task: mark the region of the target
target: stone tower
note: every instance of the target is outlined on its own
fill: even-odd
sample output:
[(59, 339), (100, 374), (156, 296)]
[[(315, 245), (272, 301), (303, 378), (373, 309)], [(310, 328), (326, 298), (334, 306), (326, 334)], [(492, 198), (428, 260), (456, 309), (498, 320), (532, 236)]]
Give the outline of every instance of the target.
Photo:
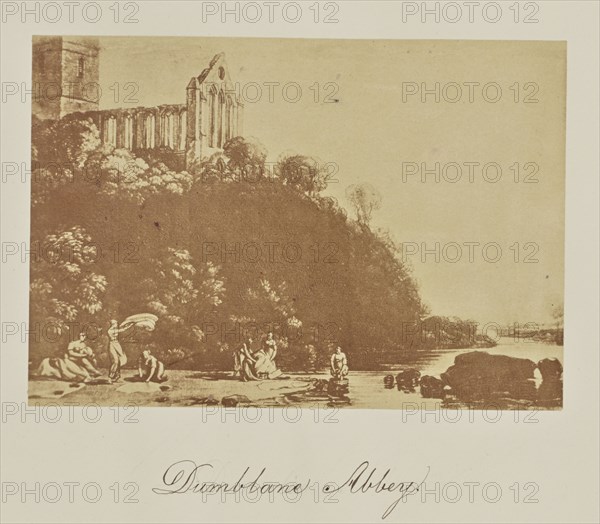
[(97, 38), (61, 36), (57, 37), (34, 37), (32, 47), (32, 113), (40, 119), (58, 119), (70, 113), (99, 110), (99, 42)]

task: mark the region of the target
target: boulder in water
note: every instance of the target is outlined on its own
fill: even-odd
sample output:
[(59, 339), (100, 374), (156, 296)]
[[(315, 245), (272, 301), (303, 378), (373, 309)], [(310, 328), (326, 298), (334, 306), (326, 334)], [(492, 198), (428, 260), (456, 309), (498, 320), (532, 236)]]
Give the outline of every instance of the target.
[(492, 355), (486, 352), (475, 351), (458, 355), (455, 359), (454, 365), (449, 367), (441, 376), (443, 383), (451, 388), (453, 392), (459, 399), (469, 401), (504, 397), (516, 399), (535, 399), (536, 394), (534, 378), (535, 363), (529, 359), (517, 358), (504, 355)]
[(559, 360), (555, 358), (546, 358), (538, 362), (537, 366), (541, 374), (544, 381), (551, 380), (557, 380), (561, 379), (563, 371), (563, 367)]
[(544, 380), (540, 386), (538, 392), (538, 405), (548, 407), (558, 407), (562, 406), (563, 398), (563, 379), (557, 380)]
[(393, 375), (386, 375), (384, 378), (384, 387), (387, 389), (392, 389), (394, 386), (394, 379)]
[(327, 392), (329, 384), (329, 381), (326, 379), (314, 379), (313, 382), (314, 391), (323, 393)]
[(549, 407), (558, 407), (562, 406), (563, 398), (563, 381), (562, 379), (563, 367), (559, 360), (555, 358), (539, 360), (537, 365), (543, 380), (538, 391), (538, 405)]
[(442, 380), (432, 376), (426, 375), (420, 378), (420, 388), (421, 396), (425, 398), (437, 398), (441, 399), (445, 397), (444, 386)]
[(414, 392), (416, 387), (419, 383), (421, 377), (421, 373), (418, 370), (411, 368), (404, 370), (399, 372), (396, 376), (396, 381), (398, 389), (399, 390), (407, 392)]

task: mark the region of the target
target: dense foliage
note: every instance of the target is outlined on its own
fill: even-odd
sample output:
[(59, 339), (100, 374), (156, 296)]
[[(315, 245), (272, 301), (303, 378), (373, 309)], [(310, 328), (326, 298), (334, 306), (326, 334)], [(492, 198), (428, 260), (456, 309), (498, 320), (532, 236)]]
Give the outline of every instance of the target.
[(31, 345), (33, 361), (59, 349), (81, 329), (90, 324), (97, 353), (102, 354), (108, 320), (145, 312), (159, 316), (155, 332), (134, 334), (122, 344), (127, 352), (134, 353), (147, 344), (172, 367), (199, 369), (210, 367), (231, 368), (231, 350), (250, 334), (257, 344), (271, 330), (280, 344), (279, 361), (286, 369), (307, 369), (327, 363), (333, 345), (340, 344), (355, 367), (368, 367), (371, 354), (385, 351), (400, 363), (431, 342), (405, 338), (405, 326), (420, 322), (427, 315), (414, 282), (388, 235), (371, 230), (367, 219), (378, 204), (363, 186), (352, 191), (358, 211), (358, 220), (349, 219), (334, 199), (318, 195), (325, 188), (324, 175), (313, 158), (300, 155), (282, 157), (272, 173), (265, 169), (266, 151), (258, 142), (237, 137), (229, 141), (222, 152), (183, 172), (173, 172), (165, 164), (136, 158), (131, 152), (103, 146), (93, 122), (67, 117), (59, 121), (33, 121), (33, 157), (35, 168), (32, 183), (32, 243), (38, 247), (31, 266), (31, 321), (60, 327), (61, 339), (43, 339)]

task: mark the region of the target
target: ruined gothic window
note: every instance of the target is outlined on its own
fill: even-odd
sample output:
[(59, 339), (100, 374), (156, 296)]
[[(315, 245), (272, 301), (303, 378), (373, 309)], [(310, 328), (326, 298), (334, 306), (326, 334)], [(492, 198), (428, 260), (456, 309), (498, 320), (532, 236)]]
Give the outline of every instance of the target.
[(83, 78), (84, 74), (84, 71), (85, 61), (83, 57), (80, 57), (78, 60), (78, 66), (77, 77), (79, 78)]
[(155, 118), (153, 114), (150, 114), (146, 116), (144, 128), (145, 148), (148, 149), (154, 148), (155, 142)]
[(161, 117), (161, 145), (165, 147), (173, 148), (175, 140), (174, 139), (174, 115), (171, 113), (167, 114), (163, 114)]
[(130, 115), (126, 115), (124, 122), (124, 147), (127, 149), (133, 149), (133, 119)]
[(216, 121), (217, 101), (217, 97), (216, 92), (212, 91), (209, 97), (209, 147), (216, 147)]
[(167, 134), (166, 146), (171, 148), (172, 150), (174, 141), (173, 138), (173, 113), (172, 113), (168, 115), (167, 116), (167, 123), (166, 121), (167, 126), (166, 130)]
[(135, 113), (133, 119), (133, 123), (135, 131), (134, 136), (134, 149), (143, 149), (145, 146), (145, 139), (143, 131), (145, 123), (145, 115), (142, 113)]
[(110, 145), (117, 147), (117, 124), (115, 116), (110, 116), (106, 123), (106, 142)]
[(224, 140), (225, 128), (223, 120), (223, 115), (225, 103), (225, 98), (222, 90), (219, 94), (218, 102), (217, 123), (217, 147), (222, 148)]
[(160, 118), (160, 146), (164, 147), (167, 146), (167, 133), (168, 135), (167, 128), (168, 124), (167, 120), (167, 116), (166, 114), (162, 114)]
[(167, 146), (172, 149), (174, 148), (175, 140), (175, 129), (174, 120), (175, 118), (173, 113), (172, 113), (168, 115), (167, 119), (168, 129), (167, 142)]
[(187, 124), (187, 111), (181, 111), (179, 120), (180, 128), (180, 136), (179, 134), (180, 139), (179, 150), (186, 150)]
[(232, 101), (228, 96), (226, 104), (226, 113), (225, 122), (226, 126), (225, 141), (231, 139), (233, 135), (233, 112)]

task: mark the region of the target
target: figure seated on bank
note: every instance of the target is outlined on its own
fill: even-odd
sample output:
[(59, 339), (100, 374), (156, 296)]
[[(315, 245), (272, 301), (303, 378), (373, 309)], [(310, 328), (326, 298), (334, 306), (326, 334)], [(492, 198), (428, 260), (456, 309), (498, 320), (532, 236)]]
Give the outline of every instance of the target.
[(49, 357), (42, 360), (36, 374), (41, 377), (52, 378), (68, 381), (89, 381), (103, 374), (96, 369), (94, 352), (86, 343), (86, 334), (81, 332), (78, 340), (70, 342), (65, 353), (60, 357)]

